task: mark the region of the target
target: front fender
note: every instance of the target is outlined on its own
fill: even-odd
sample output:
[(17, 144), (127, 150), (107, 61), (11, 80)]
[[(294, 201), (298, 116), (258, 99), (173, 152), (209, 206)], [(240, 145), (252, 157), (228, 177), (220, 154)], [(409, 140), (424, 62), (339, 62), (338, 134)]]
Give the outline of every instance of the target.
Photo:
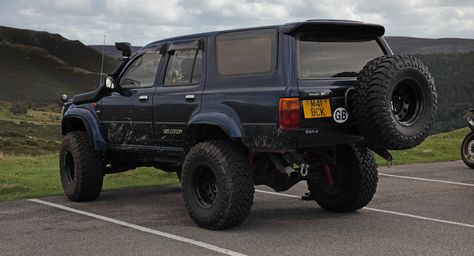
[(242, 139), (242, 128), (234, 119), (229, 116), (222, 113), (216, 112), (211, 112), (209, 113), (200, 113), (192, 117), (189, 121), (187, 125), (188, 126), (196, 124), (207, 124), (219, 126), (223, 130), (225, 131), (230, 138), (235, 139)]
[(109, 148), (109, 144), (104, 138), (102, 134), (97, 116), (90, 111), (89, 109), (77, 107), (73, 105), (64, 113), (62, 120), (62, 127), (63, 135), (65, 135), (65, 131), (68, 123), (73, 119), (80, 119), (84, 125), (96, 151), (105, 151)]

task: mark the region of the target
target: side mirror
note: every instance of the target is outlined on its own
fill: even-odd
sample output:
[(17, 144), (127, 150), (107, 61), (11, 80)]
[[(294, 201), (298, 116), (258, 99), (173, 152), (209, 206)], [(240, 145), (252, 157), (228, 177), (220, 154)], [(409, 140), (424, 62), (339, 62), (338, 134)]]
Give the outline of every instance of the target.
[(104, 83), (106, 88), (113, 90), (117, 89), (116, 88), (115, 81), (112, 76), (107, 75), (104, 79)]
[(68, 95), (67, 94), (63, 94), (62, 96), (61, 94), (60, 100), (64, 103), (68, 101)]

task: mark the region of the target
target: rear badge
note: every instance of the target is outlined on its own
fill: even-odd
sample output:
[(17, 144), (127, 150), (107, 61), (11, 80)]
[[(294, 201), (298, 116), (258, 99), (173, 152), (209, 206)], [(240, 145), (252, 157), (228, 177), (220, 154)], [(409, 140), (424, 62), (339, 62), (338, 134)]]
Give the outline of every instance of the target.
[(335, 110), (333, 114), (333, 118), (336, 123), (343, 123), (347, 121), (349, 116), (349, 115), (346, 109), (342, 107), (340, 107)]
[(309, 134), (319, 134), (319, 130), (317, 129), (308, 129), (304, 131), (306, 132), (304, 133)]

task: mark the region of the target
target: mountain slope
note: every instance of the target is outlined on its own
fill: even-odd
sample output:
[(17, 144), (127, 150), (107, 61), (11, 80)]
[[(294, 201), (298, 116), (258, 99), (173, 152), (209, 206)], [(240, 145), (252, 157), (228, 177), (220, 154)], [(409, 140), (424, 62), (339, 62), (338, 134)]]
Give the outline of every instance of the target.
[[(0, 26), (0, 41), (4, 44), (16, 44), (25, 46), (41, 48), (50, 54), (62, 60), (69, 65), (93, 72), (100, 72), (101, 62), (101, 53), (100, 53), (76, 40), (69, 40), (58, 34), (53, 34), (46, 32), (12, 28)], [(108, 70), (112, 69), (116, 64), (114, 60), (107, 57), (104, 61), (104, 68)]]
[[(82, 91), (90, 90), (96, 87), (99, 81), (99, 76), (101, 61), (101, 54), (77, 41), (70, 41), (56, 34), (4, 27), (0, 27), (0, 56), (2, 56), (0, 63), (0, 100), (11, 101), (29, 101), (40, 102), (56, 100), (62, 92), (72, 94)], [(104, 72), (111, 72), (118, 61), (107, 56), (104, 61)]]
[(467, 126), (466, 121), (462, 118), (465, 112), (470, 108), (474, 108), (474, 71), (474, 51), (468, 53), (446, 54), (441, 53), (437, 54), (433, 54), (417, 55), (428, 67), (435, 80), (436, 87), (438, 92), (438, 114), (432, 132), (437, 133), (447, 131)]
[[(121, 59), (122, 57), (122, 55), (120, 51), (116, 50), (115, 46), (113, 45), (87, 45), (90, 47), (101, 53), (104, 51), (104, 54), (115, 59)], [(138, 51), (141, 47), (133, 46), (132, 47), (132, 55)]]
[[(435, 54), (442, 53), (447, 54), (466, 53), (474, 51), (474, 39), (446, 38), (435, 39), (411, 37), (393, 36), (386, 36), (385, 38), (392, 50), (396, 54)], [(115, 49), (115, 46), (111, 45), (88, 45), (99, 52), (104, 48), (105, 55), (117, 59), (121, 59), (121, 53)], [(132, 47), (133, 52), (137, 51), (142, 47), (136, 47)]]
[[(0, 101), (26, 101), (40, 103), (56, 101), (62, 93), (73, 94), (93, 89), (98, 85), (101, 55), (102, 46), (95, 46), (97, 51), (77, 41), (70, 41), (57, 34), (10, 28), (0, 26)], [(465, 126), (462, 115), (467, 108), (474, 107), (474, 93), (472, 93), (474, 80), (474, 39), (429, 39), (402, 37), (387, 37), (387, 40), (396, 54), (402, 53), (415, 54), (423, 60), (429, 67), (435, 79), (439, 94), (439, 114), (434, 128), (435, 132), (446, 131)], [(106, 57), (104, 63), (104, 73), (111, 72), (118, 61), (116, 57), (121, 54), (114, 50), (114, 46), (106, 46), (106, 53), (113, 57)], [(135, 46), (134, 51), (139, 48)]]
[(466, 53), (474, 51), (474, 39), (445, 38), (435, 39), (420, 38), (408, 37), (399, 37), (387, 36), (385, 38), (389, 44), (393, 52), (397, 54), (437, 54), (442, 53), (446, 54), (461, 53)]

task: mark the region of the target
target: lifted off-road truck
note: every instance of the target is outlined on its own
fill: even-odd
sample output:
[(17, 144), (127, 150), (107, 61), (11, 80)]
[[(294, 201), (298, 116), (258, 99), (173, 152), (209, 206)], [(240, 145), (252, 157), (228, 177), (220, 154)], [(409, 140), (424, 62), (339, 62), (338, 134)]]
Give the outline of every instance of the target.
[(253, 202), (255, 185), (266, 185), (277, 191), (284, 191), (301, 181), (306, 180), (310, 192), (307, 196), (329, 211), (354, 211), (367, 205), (375, 194), (377, 183), (377, 170), (372, 151), (391, 161), (389, 150), (412, 148), (422, 142), (428, 134), (436, 112), (437, 98), (434, 82), (425, 65), (413, 56), (394, 56), (383, 37), (384, 26), (351, 21), (321, 20), (308, 21), (272, 26), (205, 33), (172, 38), (150, 43), (132, 56), (129, 43), (116, 43), (117, 49), (123, 52), (123, 61), (95, 91), (77, 95), (70, 100), (65, 97), (62, 124), (64, 139), (60, 154), (60, 174), (66, 196), (73, 201), (95, 200), (100, 194), (104, 175), (129, 170), (141, 166), (153, 166), (166, 172), (176, 172), (180, 180), (186, 208), (190, 216), (199, 226), (210, 229), (224, 229), (240, 224), (248, 215)]

